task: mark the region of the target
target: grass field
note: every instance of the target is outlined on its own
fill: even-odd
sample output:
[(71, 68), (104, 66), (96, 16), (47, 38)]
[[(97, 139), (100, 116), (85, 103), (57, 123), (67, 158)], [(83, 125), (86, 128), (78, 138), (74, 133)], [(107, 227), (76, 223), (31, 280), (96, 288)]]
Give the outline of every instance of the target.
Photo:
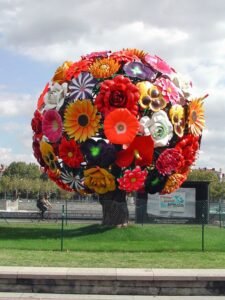
[(52, 266), (89, 267), (132, 267), (201, 268), (225, 268), (225, 229), (221, 228), (205, 226), (205, 252), (201, 252), (202, 241), (201, 239), (202, 235), (201, 226), (195, 225), (132, 225), (125, 228), (113, 228), (103, 227), (97, 224), (91, 225), (84, 225), (70, 224), (65, 226), (64, 235), (64, 251), (60, 253), (60, 224), (37, 224), (4, 224), (0, 225), (0, 265)]

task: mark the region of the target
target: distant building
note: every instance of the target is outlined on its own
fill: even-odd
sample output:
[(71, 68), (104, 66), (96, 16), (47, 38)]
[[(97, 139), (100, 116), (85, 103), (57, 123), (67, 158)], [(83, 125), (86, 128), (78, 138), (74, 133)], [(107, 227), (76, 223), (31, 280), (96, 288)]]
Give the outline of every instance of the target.
[(199, 168), (198, 170), (208, 171), (213, 173), (217, 175), (220, 182), (225, 182), (225, 174), (223, 173), (221, 167), (218, 172), (215, 168), (208, 168), (204, 167), (206, 168)]

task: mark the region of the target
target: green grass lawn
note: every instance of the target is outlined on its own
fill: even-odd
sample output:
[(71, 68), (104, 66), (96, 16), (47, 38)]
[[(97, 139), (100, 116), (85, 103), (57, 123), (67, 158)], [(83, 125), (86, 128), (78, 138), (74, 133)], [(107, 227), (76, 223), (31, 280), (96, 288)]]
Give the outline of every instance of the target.
[(65, 226), (64, 235), (64, 251), (60, 253), (60, 224), (52, 224), (41, 223), (37, 224), (0, 224), (0, 265), (52, 266), (85, 267), (138, 267), (195, 268), (225, 268), (225, 229), (221, 228), (205, 226), (205, 252), (201, 252), (201, 226), (195, 225), (131, 225), (126, 228), (115, 228), (103, 227), (97, 224), (91, 225), (84, 225), (70, 224)]

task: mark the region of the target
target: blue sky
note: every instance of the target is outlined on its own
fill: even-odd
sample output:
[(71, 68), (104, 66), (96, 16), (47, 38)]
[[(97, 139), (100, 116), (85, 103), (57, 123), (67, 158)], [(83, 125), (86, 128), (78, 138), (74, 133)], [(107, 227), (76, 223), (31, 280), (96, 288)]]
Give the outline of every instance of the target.
[(135, 47), (157, 55), (164, 59), (179, 72), (187, 76), (192, 80), (196, 95), (200, 96), (209, 93), (210, 95), (205, 101), (206, 128), (203, 135), (202, 144), (197, 166), (221, 168), (225, 171), (225, 135), (224, 124), (225, 102), (224, 98), (225, 82), (225, 0), (188, 0), (161, 0), (157, 1), (141, 0), (85, 0), (79, 1), (67, 0), (63, 1), (57, 0), (0, 0), (0, 131), (0, 163), (7, 164), (13, 161), (19, 161), (34, 162), (31, 145), (32, 141), (32, 133), (30, 123), (38, 97), (45, 85), (51, 78), (56, 68), (65, 60), (78, 60), (81, 55), (98, 50), (118, 50), (129, 47)]

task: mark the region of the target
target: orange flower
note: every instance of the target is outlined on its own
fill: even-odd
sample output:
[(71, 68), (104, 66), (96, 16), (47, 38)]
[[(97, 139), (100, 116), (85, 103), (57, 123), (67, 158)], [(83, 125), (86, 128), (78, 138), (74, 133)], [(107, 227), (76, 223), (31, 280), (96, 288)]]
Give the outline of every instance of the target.
[(59, 66), (55, 72), (55, 73), (52, 79), (53, 82), (59, 82), (57, 83), (61, 84), (66, 81), (66, 73), (69, 68), (69, 67), (74, 63), (70, 61), (66, 61), (60, 66)]
[(182, 184), (185, 180), (186, 180), (187, 176), (186, 174), (182, 174), (176, 173), (172, 175), (167, 179), (165, 186), (160, 194), (169, 194), (177, 190)]
[(203, 98), (198, 98), (193, 100), (189, 103), (188, 110), (188, 126), (190, 130), (190, 131), (193, 135), (197, 136), (201, 135), (201, 133), (205, 125), (204, 113), (203, 102)]
[(124, 54), (130, 55), (136, 57), (137, 57), (142, 60), (143, 58), (144, 60), (144, 58), (147, 53), (142, 50), (140, 50), (136, 48), (128, 48), (123, 50), (124, 52)]
[(102, 58), (104, 59), (99, 59), (94, 62), (90, 67), (89, 70), (95, 78), (107, 78), (111, 76), (116, 73), (119, 69), (120, 68), (120, 64), (113, 59), (109, 58)]
[(139, 128), (139, 124), (136, 118), (129, 110), (125, 109), (115, 109), (106, 116), (104, 123), (104, 128), (105, 134), (108, 140), (113, 143), (118, 144), (128, 144), (132, 142), (135, 137), (137, 133)]
[(96, 107), (92, 104), (90, 100), (78, 100), (74, 103), (70, 103), (65, 111), (64, 118), (64, 126), (65, 130), (69, 137), (81, 142), (86, 141), (86, 139), (91, 137), (95, 135), (98, 130), (99, 126), (100, 117), (97, 113)]

